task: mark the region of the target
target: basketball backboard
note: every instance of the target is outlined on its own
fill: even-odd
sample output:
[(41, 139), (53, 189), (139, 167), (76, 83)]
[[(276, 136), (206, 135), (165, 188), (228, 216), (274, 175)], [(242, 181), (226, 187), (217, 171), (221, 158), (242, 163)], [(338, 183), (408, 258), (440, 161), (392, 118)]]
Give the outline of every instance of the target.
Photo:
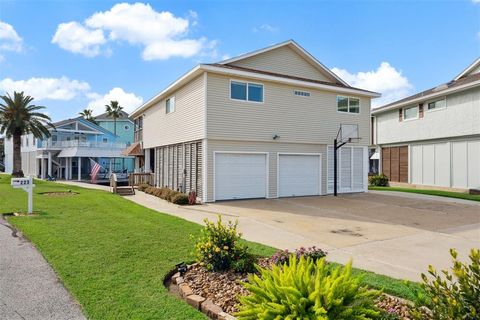
[(356, 124), (340, 124), (340, 127), (338, 137), (339, 141), (342, 141), (357, 142), (359, 139), (358, 125)]

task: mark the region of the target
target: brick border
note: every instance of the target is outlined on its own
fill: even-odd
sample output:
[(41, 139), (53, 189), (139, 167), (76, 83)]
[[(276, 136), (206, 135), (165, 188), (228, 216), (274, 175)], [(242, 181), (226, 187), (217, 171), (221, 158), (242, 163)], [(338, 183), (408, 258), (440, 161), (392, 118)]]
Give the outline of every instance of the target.
[[(177, 286), (179, 292), (182, 299), (190, 305), (196, 309), (200, 311), (206, 315), (210, 318), (216, 320), (236, 320), (235, 317), (223, 311), (221, 307), (215, 304), (212, 300), (193, 293), (193, 291), (190, 286), (186, 283), (184, 279), (179, 272), (175, 272), (170, 278), (171, 283)], [(193, 265), (188, 265), (189, 270)]]

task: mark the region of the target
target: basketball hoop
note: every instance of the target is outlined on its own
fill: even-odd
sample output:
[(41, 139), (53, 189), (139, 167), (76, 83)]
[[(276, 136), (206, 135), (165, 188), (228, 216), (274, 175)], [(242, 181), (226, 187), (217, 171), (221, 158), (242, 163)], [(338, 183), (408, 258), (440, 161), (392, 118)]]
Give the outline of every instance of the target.
[(358, 132), (358, 124), (340, 124), (340, 127), (334, 140), (334, 196), (337, 196), (338, 180), (337, 182), (338, 173), (337, 154), (338, 150), (344, 145), (348, 143), (357, 143), (360, 139)]

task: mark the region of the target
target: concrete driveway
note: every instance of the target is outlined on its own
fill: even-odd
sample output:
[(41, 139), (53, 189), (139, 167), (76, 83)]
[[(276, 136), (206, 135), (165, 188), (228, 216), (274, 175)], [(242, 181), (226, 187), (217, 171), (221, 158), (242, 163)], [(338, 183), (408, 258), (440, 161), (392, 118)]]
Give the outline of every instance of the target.
[(461, 257), (466, 258), (470, 249), (480, 247), (480, 203), (437, 197), (433, 197), (402, 193), (398, 194), (371, 192), (369, 193), (342, 195), (336, 198), (332, 196), (232, 201), (204, 205), (200, 208), (190, 208), (212, 213), (222, 213), (239, 220), (240, 228), (248, 239), (281, 248), (292, 248), (315, 245), (327, 249), (331, 260), (344, 263), (353, 258), (355, 266), (399, 278), (419, 280), (420, 272), (424, 272), (429, 264), (447, 269), (450, 265), (449, 248), (457, 248)]

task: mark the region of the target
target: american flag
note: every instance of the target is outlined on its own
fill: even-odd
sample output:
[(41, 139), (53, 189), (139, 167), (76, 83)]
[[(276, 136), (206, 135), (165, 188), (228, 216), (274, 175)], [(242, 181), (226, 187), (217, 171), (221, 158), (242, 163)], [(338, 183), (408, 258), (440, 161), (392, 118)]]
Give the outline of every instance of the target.
[(101, 168), (100, 164), (96, 162), (92, 159), (90, 157), (91, 165), (91, 181), (92, 183), (96, 183), (96, 179), (97, 175)]

